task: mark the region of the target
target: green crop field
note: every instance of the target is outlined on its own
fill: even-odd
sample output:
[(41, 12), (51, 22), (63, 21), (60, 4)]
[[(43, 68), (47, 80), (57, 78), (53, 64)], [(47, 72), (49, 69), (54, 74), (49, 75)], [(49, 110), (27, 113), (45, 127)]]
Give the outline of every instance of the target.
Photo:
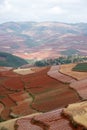
[(87, 72), (87, 63), (80, 63), (76, 65), (72, 70), (75, 71)]

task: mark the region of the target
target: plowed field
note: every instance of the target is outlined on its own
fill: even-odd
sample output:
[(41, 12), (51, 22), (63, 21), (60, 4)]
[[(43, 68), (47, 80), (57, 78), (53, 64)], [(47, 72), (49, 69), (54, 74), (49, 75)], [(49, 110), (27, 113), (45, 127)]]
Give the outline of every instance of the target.
[[(3, 119), (8, 119), (12, 117), (15, 117), (30, 114), (38, 112), (44, 112), (55, 109), (63, 107), (69, 104), (70, 103), (78, 102), (80, 100), (76, 92), (70, 88), (69, 89), (69, 85), (61, 82), (48, 76), (47, 73), (48, 72), (50, 68), (48, 67), (44, 67), (46, 68), (34, 68), (38, 70), (36, 71), (35, 69), (35, 73), (32, 74), (22, 75), (14, 73), (12, 70), (5, 71), (1, 71), (0, 74), (0, 92), (1, 94), (0, 101), (4, 106), (3, 110), (1, 113)], [(7, 110), (7, 114), (3, 113)], [(72, 80), (71, 77), (70, 79)], [(10, 115), (12, 116), (9, 116)]]

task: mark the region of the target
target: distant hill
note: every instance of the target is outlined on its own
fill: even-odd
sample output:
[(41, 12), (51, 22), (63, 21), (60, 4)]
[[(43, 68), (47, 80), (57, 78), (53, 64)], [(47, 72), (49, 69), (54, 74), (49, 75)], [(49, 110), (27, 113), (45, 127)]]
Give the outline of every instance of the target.
[(69, 56), (77, 54), (81, 54), (80, 53), (78, 50), (74, 49), (68, 49), (64, 51), (61, 51), (61, 54), (64, 55)]
[[(0, 24), (0, 51), (7, 52), (11, 52), (9, 53), (14, 54), (23, 58), (33, 59), (37, 59), (52, 58), (59, 56), (61, 53), (61, 51), (65, 51), (65, 50), (73, 48), (80, 52), (81, 55), (87, 55), (87, 33), (87, 23), (80, 23), (74, 24), (55, 22), (8, 22), (6, 23)], [(27, 52), (27, 56), (26, 54)]]
[(14, 67), (18, 67), (23, 65), (28, 64), (24, 59), (18, 57), (8, 53), (2, 52), (0, 52), (0, 66)]

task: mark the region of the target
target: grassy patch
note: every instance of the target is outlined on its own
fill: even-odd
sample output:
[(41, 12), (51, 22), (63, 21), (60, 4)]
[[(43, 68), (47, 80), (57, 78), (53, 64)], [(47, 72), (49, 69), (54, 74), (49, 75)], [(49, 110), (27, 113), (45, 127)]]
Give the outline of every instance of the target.
[(87, 63), (80, 63), (76, 65), (72, 70), (74, 71), (87, 72)]

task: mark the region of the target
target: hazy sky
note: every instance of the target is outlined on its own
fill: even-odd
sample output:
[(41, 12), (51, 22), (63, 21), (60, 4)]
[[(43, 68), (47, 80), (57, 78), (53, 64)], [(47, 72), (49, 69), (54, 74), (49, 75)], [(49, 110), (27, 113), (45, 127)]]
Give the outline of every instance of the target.
[(68, 22), (87, 22), (87, 0), (0, 0), (0, 23), (10, 21), (53, 21), (66, 22), (70, 23)]

